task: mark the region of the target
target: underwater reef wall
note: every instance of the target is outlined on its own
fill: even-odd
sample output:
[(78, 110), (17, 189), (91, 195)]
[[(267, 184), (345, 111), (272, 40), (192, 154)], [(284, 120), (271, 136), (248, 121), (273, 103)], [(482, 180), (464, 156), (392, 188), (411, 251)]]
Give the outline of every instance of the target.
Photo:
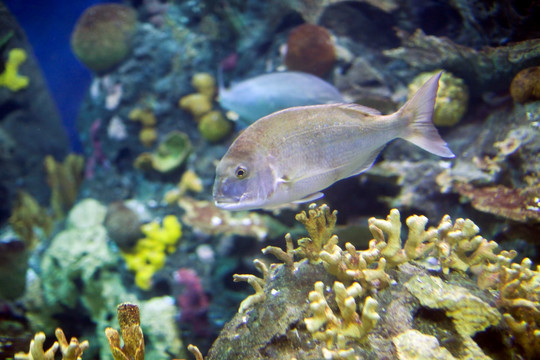
[[(540, 104), (538, 93), (540, 57), (539, 4), (510, 1), (280, 0), (178, 1), (132, 0), (97, 15), (104, 28), (88, 25), (74, 31), (82, 62), (94, 73), (76, 121), (84, 153), (66, 157), (65, 139), (39, 74), (35, 76), (32, 55), (20, 31), (0, 33), (0, 53), (5, 64), (0, 72), (0, 175), (0, 353), (11, 355), (56, 336), (60, 347), (66, 347), (65, 335), (80, 339), (85, 359), (109, 359), (126, 355), (141, 356), (143, 330), (146, 359), (184, 358), (187, 343), (201, 347), (195, 359), (208, 359), (412, 359), (533, 359), (538, 357), (538, 275), (540, 219)], [(390, 114), (402, 106), (421, 80), (441, 72), (434, 122), (456, 158), (443, 160), (397, 138), (384, 148), (369, 171), (331, 185), (318, 205), (292, 204), (276, 211), (231, 212), (216, 208), (212, 194), (216, 164), (250, 121), (242, 121), (242, 111), (228, 111), (221, 96), (248, 83), (249, 96), (230, 92), (250, 115), (266, 106), (255, 103), (271, 91), (266, 76), (281, 79), (272, 96), (282, 96), (291, 69), (316, 70), (315, 82), (332, 91), (334, 101), (356, 103)], [(141, 317), (132, 328), (135, 346), (125, 351), (115, 330), (117, 305), (127, 302), (139, 307)], [(320, 30), (313, 41), (292, 35), (314, 27)], [(324, 55), (313, 48), (321, 40)], [(300, 87), (307, 97), (313, 86)], [(12, 24), (9, 15), (0, 20)], [(120, 31), (108, 37), (116, 25)]]
[(26, 189), (42, 204), (47, 203), (50, 195), (44, 175), (43, 162), (46, 155), (51, 155), (61, 160), (69, 150), (68, 140), (55, 104), (24, 32), (4, 4), (0, 2), (0, 55), (3, 66), (0, 72), (0, 196), (0, 224), (6, 221), (9, 216), (18, 189)]

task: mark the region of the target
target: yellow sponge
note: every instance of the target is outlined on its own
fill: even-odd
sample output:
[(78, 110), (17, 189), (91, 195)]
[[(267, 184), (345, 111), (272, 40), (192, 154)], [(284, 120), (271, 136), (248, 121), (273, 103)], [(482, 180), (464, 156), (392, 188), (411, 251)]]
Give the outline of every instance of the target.
[(27, 57), (26, 53), (23, 49), (17, 48), (13, 48), (9, 53), (4, 72), (0, 76), (0, 85), (8, 88), (13, 91), (17, 91), (27, 87), (29, 83), (29, 77), (18, 74), (18, 69), (21, 63), (25, 61)]
[(164, 266), (166, 258), (166, 253), (170, 253), (174, 252), (176, 245), (182, 234), (181, 225), (176, 216), (170, 215), (164, 217), (161, 228), (158, 222), (154, 221), (141, 226), (141, 230), (146, 237), (139, 240), (132, 252), (127, 252), (122, 254), (126, 262), (128, 269), (135, 272), (135, 282), (137, 286), (144, 290), (150, 289), (153, 274)]

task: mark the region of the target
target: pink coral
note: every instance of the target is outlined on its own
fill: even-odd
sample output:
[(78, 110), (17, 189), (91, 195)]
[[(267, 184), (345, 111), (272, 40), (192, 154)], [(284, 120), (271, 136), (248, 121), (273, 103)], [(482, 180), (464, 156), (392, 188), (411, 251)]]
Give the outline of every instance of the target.
[(197, 335), (204, 336), (208, 335), (209, 329), (208, 327), (207, 312), (209, 305), (209, 300), (203, 289), (200, 279), (196, 272), (192, 269), (188, 268), (181, 268), (174, 273), (174, 277), (175, 283), (182, 286), (183, 288), (181, 292), (177, 297), (177, 303), (181, 310), (181, 321), (191, 324), (193, 328), (193, 330)]

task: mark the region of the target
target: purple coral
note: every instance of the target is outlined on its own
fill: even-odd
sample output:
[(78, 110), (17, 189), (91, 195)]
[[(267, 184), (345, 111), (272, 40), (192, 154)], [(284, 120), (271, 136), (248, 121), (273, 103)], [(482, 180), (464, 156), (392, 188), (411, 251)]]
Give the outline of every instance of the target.
[(194, 270), (189, 268), (181, 268), (174, 273), (174, 279), (175, 283), (183, 287), (181, 292), (177, 297), (177, 304), (181, 310), (180, 321), (191, 324), (191, 325), (195, 334), (201, 336), (207, 336), (209, 332), (209, 326), (207, 316), (207, 312), (209, 305), (209, 300), (203, 289), (200, 278)]

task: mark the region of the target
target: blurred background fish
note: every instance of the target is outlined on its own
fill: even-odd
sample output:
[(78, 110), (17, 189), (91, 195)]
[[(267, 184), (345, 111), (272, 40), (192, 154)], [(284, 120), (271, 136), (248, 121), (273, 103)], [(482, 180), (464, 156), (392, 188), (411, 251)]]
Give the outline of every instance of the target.
[(292, 71), (288, 72), (278, 72), (261, 75), (236, 83), (229, 88), (225, 88), (220, 75), (219, 102), (222, 107), (237, 114), (240, 125), (248, 126), (260, 118), (283, 109), (296, 106), (338, 103), (343, 103), (344, 99), (340, 93), (334, 86), (318, 77), (307, 73)]

